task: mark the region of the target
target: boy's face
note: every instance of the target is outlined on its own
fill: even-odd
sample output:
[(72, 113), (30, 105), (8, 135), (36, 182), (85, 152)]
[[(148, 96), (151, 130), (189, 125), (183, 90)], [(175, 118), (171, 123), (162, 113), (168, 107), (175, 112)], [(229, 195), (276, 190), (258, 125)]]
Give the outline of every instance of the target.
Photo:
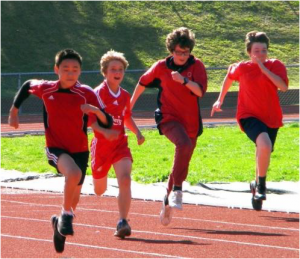
[(78, 61), (74, 59), (67, 59), (63, 60), (59, 66), (60, 67), (55, 66), (54, 69), (56, 74), (58, 75), (60, 82), (62, 88), (70, 88), (75, 85), (81, 73), (81, 67)]
[(248, 53), (252, 61), (252, 62), (256, 63), (257, 61), (258, 60), (263, 63), (266, 61), (267, 57), (268, 51), (266, 43), (262, 43), (256, 42), (252, 45), (250, 53)]
[(190, 55), (190, 49), (188, 48), (182, 48), (178, 45), (176, 45), (175, 50), (173, 52), (174, 62), (175, 64), (180, 66), (185, 64), (187, 61)]
[(121, 81), (122, 82), (124, 75), (125, 72), (123, 63), (121, 61), (115, 60), (113, 60), (109, 62), (105, 76), (107, 80), (109, 85), (120, 85)]

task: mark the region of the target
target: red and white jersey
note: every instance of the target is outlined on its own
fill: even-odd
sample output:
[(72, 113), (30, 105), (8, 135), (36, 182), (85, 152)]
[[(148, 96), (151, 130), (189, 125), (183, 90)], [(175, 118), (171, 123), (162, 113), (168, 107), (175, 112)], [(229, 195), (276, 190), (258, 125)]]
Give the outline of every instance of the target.
[[(88, 145), (87, 130), (88, 116), (83, 113), (81, 109), (81, 104), (91, 104), (99, 108), (103, 109), (103, 105), (95, 94), (92, 88), (86, 85), (82, 85), (78, 82), (72, 87), (68, 89), (63, 89), (59, 87), (59, 81), (30, 80), (30, 85), (29, 92), (42, 99), (44, 104), (44, 121), (46, 141), (46, 146), (60, 148), (66, 150), (71, 153), (83, 152), (88, 151)], [(92, 121), (97, 119), (94, 115)]]
[[(114, 143), (125, 137), (124, 120), (132, 115), (130, 107), (130, 94), (124, 89), (120, 87), (117, 93), (114, 93), (109, 87), (106, 80), (104, 82), (94, 89), (96, 94), (103, 106), (106, 112), (112, 116), (113, 120), (113, 125), (111, 129), (117, 130), (121, 132), (118, 140), (113, 141), (109, 141), (110, 144), (114, 145)], [(102, 144), (104, 140), (107, 141), (102, 134), (95, 132), (95, 136), (98, 140), (99, 143), (100, 139)]]

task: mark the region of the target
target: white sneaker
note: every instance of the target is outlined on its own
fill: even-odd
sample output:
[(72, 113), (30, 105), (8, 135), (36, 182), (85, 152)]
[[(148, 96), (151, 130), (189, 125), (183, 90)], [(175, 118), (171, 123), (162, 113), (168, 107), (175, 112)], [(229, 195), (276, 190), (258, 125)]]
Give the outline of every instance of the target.
[(165, 205), (165, 198), (163, 201), (162, 211), (161, 209), (160, 216), (160, 220), (162, 225), (165, 226), (169, 225), (171, 221), (172, 217), (172, 212), (173, 212), (172, 208), (168, 205)]
[(170, 197), (169, 202), (169, 206), (175, 209), (183, 210), (182, 209), (182, 191), (172, 191)]

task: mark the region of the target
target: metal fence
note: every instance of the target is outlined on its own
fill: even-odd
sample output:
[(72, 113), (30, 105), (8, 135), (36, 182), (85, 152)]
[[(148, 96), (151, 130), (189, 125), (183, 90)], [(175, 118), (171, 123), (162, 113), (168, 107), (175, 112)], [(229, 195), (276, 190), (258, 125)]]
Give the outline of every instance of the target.
[[(1, 116), (5, 116), (8, 115), (14, 97), (17, 91), (26, 80), (34, 79), (57, 80), (57, 75), (53, 72), (37, 72), (33, 73), (1, 73)], [(211, 108), (211, 106), (218, 96), (222, 83), (227, 71), (226, 67), (213, 67), (207, 68), (208, 78), (208, 92), (205, 97), (201, 101), (201, 109)], [(290, 90), (285, 93), (280, 93), (280, 97), (281, 105), (299, 105), (299, 64), (295, 65), (288, 65), (287, 67), (291, 90)], [(153, 111), (156, 107), (156, 101), (157, 89), (148, 89), (138, 100), (134, 109), (136, 111)], [(121, 86), (132, 94), (140, 76), (146, 71), (143, 69), (136, 70), (127, 70)], [(42, 114), (42, 101), (35, 97), (31, 97), (25, 101), (20, 110), (20, 114)], [(99, 71), (83, 71), (80, 78), (81, 82), (94, 88), (103, 81), (103, 77)], [(225, 100), (224, 107), (235, 107), (237, 95), (238, 86), (235, 84)]]

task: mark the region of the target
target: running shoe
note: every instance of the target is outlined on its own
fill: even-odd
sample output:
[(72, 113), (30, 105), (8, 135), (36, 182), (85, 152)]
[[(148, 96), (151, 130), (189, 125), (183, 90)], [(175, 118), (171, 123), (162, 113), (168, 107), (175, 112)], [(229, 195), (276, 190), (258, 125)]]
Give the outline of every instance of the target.
[(53, 215), (51, 218), (51, 222), (53, 230), (53, 239), (54, 247), (57, 253), (62, 253), (64, 250), (64, 248), (66, 237), (61, 235), (58, 231), (57, 226), (58, 221), (58, 217), (55, 216), (57, 215)]
[(170, 195), (169, 205), (170, 207), (175, 209), (182, 210), (182, 191), (172, 191)]
[(114, 232), (114, 236), (120, 237), (121, 238), (125, 238), (125, 236), (130, 236), (131, 234), (131, 228), (128, 223), (126, 219), (122, 219), (118, 222), (117, 227), (117, 229), (115, 233)]
[(163, 201), (162, 210), (161, 208), (160, 217), (160, 221), (163, 226), (166, 226), (170, 224), (172, 218), (172, 214), (173, 210), (172, 209), (169, 205), (168, 203), (168, 199), (167, 195), (166, 195)]
[(73, 227), (72, 224), (74, 216), (75, 215), (66, 214), (62, 214), (58, 219), (58, 230), (60, 234), (64, 236), (69, 235), (74, 235)]
[(259, 184), (258, 183), (256, 190), (256, 192), (254, 198), (255, 200), (259, 200), (261, 201), (266, 200), (266, 187)]

